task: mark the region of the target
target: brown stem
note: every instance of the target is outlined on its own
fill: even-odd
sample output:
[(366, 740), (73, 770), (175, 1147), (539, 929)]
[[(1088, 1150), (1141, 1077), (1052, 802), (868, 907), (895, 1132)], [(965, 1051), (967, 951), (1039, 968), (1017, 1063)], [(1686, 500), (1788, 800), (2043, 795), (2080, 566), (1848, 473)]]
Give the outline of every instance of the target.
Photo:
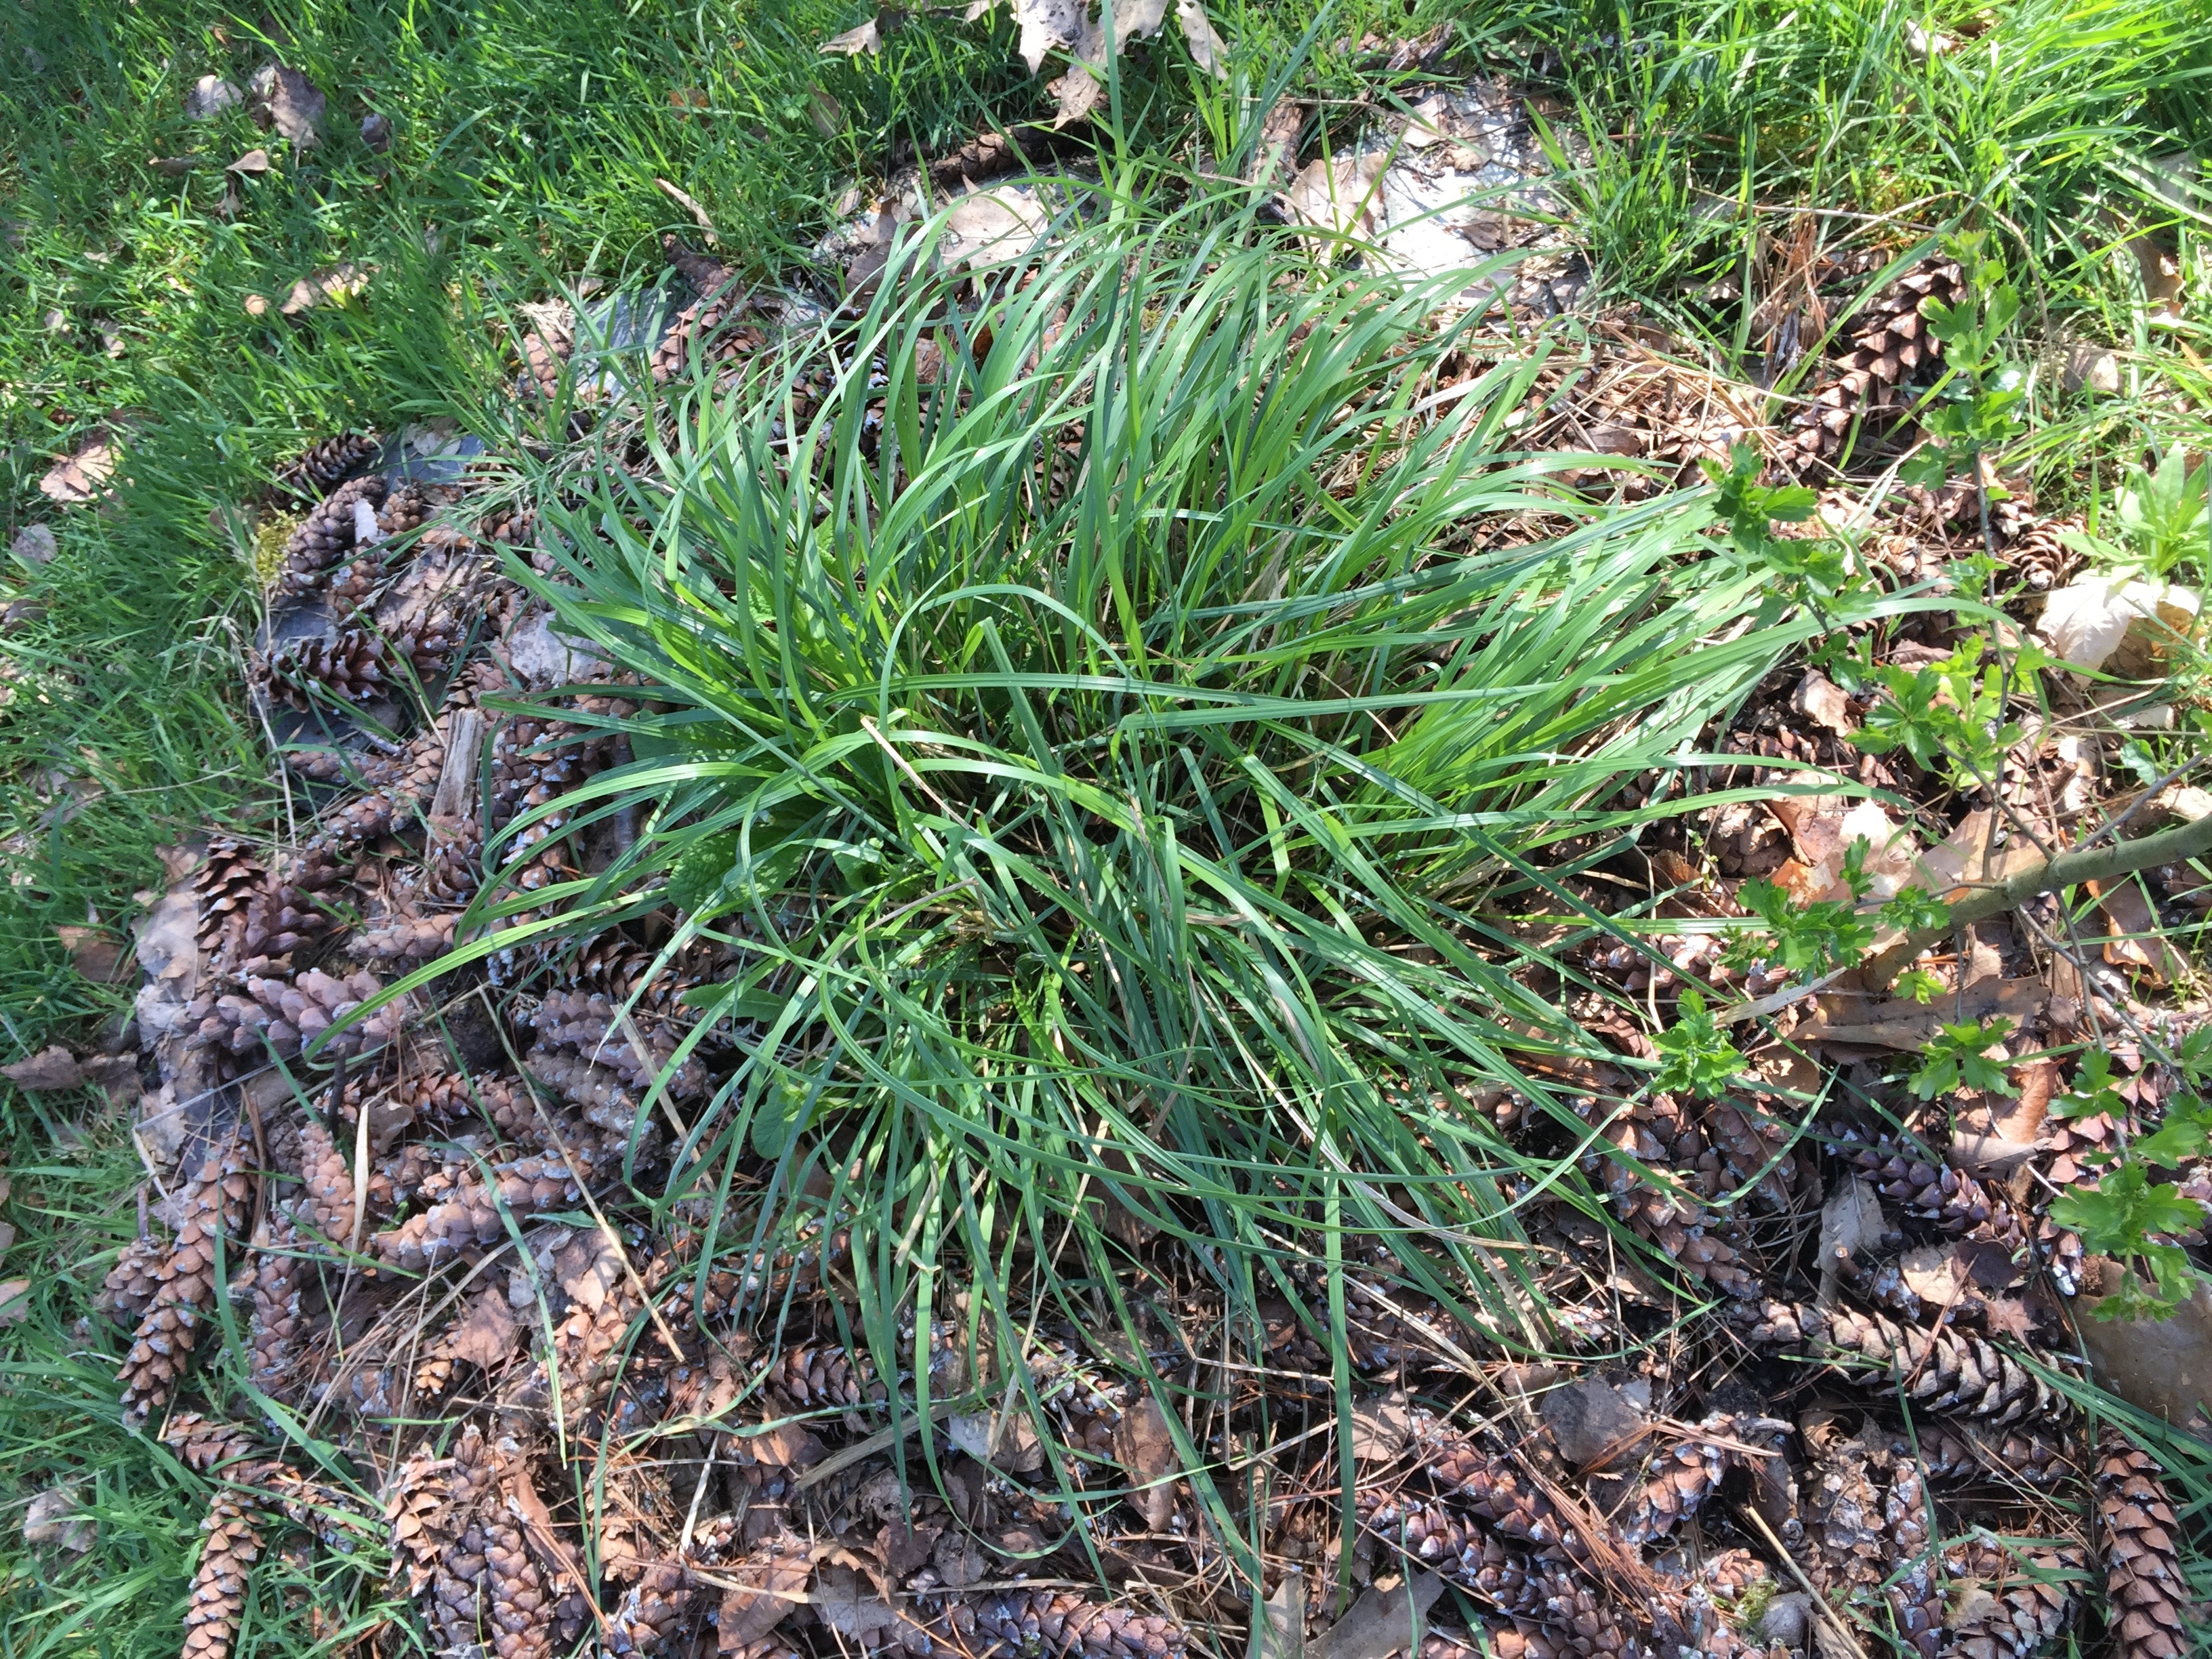
[(2212, 850), (2212, 813), (2203, 817), (2145, 836), (2061, 854), (1993, 885), (1978, 888), (1951, 905), (1946, 920), (1936, 927), (1915, 931), (1869, 959), (1863, 975), (1869, 990), (1881, 990), (1922, 951), (1955, 929), (2010, 910), (2044, 893), (2091, 882), (2101, 882), (2156, 865), (2187, 859)]

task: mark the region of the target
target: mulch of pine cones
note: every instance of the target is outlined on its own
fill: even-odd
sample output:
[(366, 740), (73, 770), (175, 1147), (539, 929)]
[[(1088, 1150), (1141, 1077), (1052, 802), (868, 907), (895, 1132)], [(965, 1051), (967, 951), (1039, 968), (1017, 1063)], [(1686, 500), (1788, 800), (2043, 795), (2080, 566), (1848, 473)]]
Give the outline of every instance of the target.
[[(889, 1353), (857, 1345), (856, 1278), (835, 1226), (775, 1261), (744, 1254), (744, 1227), (689, 1201), (642, 1212), (678, 1124), (735, 1065), (730, 1033), (696, 1030), (682, 992), (736, 970), (735, 949), (696, 945), (653, 975), (670, 923), (649, 915), (563, 950), (495, 954), (323, 1040), (355, 1008), (454, 944), (457, 919), (481, 890), (514, 900), (605, 862), (634, 825), (564, 814), (562, 798), (629, 754), (609, 720), (641, 694), (562, 642), (505, 563), (534, 532), (482, 474), (423, 475), (404, 450), (347, 434), (311, 449), (283, 478), (299, 506), (252, 670), (306, 817), (282, 847), (214, 839), (155, 910), (142, 942), (143, 1139), (174, 1168), (155, 1222), (107, 1276), (127, 1415), (216, 1483), (185, 1621), (186, 1659), (225, 1659), (263, 1552), (380, 1534), (415, 1628), (377, 1627), (370, 1651), (495, 1655), (1011, 1655), (1152, 1659), (1241, 1644), (1255, 1593), (1318, 1632), (1357, 1595), (1404, 1577), (1434, 1589), (1420, 1656), (1911, 1653), (2014, 1659), (2100, 1630), (2126, 1659), (2169, 1659), (2197, 1640), (2172, 1502), (2148, 1449), (2087, 1426), (2051, 1378), (2075, 1372), (2066, 1304), (2096, 1267), (2047, 1218), (2048, 1194), (2087, 1176), (2112, 1121), (1992, 1115), (1996, 1101), (1914, 1103), (1861, 1065), (1810, 1123), (1815, 1053), (1849, 1068), (1914, 1009), (1806, 1003), (1795, 1048), (1758, 1051), (1744, 1083), (1716, 1103), (1653, 1097), (1601, 1065), (1553, 1071), (1583, 1121), (1571, 1130), (1501, 1090), (1464, 1101), (1535, 1156), (1575, 1160), (1639, 1256), (1575, 1202), (1528, 1192), (1528, 1322), (1492, 1329), (1410, 1290), (1385, 1250), (1352, 1255), (1341, 1329), (1318, 1266), (1291, 1272), (1249, 1329), (1178, 1245), (1124, 1216), (1137, 1318), (1175, 1425), (1105, 1317), (1079, 1324), (1057, 1304), (903, 1326)], [(1591, 333), (1531, 404), (1530, 441), (1686, 471), (1753, 432), (1759, 400), (1667, 362), (1626, 324)], [(1802, 414), (1764, 438), (1789, 467), (1830, 465), (1856, 432), (1879, 442), (1932, 359), (1913, 307), (1954, 278), (1939, 265), (1911, 274), (1864, 310)], [(1736, 884), (1822, 857), (1816, 820), (1727, 808), (1680, 830), (1634, 878), (1571, 878), (1576, 896), (1600, 909), (1658, 897), (1658, 916), (1730, 915)], [(1838, 744), (1836, 702), (1791, 676), (1712, 738), (1745, 782), (1780, 764), (1823, 763), (1909, 793), (1914, 781)], [(1545, 988), (1635, 1052), (1601, 989), (1670, 1000), (1687, 983), (1745, 988), (1693, 927), (1643, 951), (1559, 956)], [(2069, 1036), (2094, 994), (1996, 927), (1950, 969), (1957, 996), (2014, 1010), (2027, 1051)], [(684, 254), (698, 298), (652, 359), (655, 376), (731, 375), (776, 325), (708, 262)], [(530, 386), (556, 385), (574, 319), (549, 310), (520, 349)], [(2135, 1130), (2154, 1125), (2174, 1079), (2137, 1062), (2119, 1090)], [(2008, 783), (2040, 803), (2078, 781), (2030, 756)], [(1017, 1331), (1042, 1409), (1023, 1405), (1000, 1331)], [(970, 1407), (916, 1424), (916, 1378)], [(301, 1455), (301, 1435), (334, 1447), (354, 1484)], [(227, 1291), (246, 1352), (219, 1370)], [(2066, 1081), (2037, 1061), (2018, 1080), (2045, 1103)], [(763, 1172), (739, 1168), (738, 1211)]]

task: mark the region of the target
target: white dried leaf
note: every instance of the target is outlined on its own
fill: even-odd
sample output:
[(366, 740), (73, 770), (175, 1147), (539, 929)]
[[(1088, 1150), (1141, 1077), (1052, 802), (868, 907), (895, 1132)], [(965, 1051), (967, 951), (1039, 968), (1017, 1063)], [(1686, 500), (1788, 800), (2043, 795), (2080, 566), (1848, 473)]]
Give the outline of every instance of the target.
[(856, 56), (862, 52), (874, 54), (879, 52), (881, 42), (878, 19), (872, 18), (823, 42), (817, 49), (820, 54)]
[(2057, 656), (2071, 666), (2092, 673), (2111, 666), (2116, 672), (2136, 677), (2155, 669), (2175, 635), (2191, 633), (2201, 611), (2201, 599), (2193, 591), (2178, 586), (2093, 576), (2072, 582), (2049, 593), (2037, 629)]
[(1019, 52), (1032, 74), (1037, 72), (1048, 52), (1056, 48), (1073, 46), (1083, 38), (1087, 22), (1082, 0), (1014, 0), (1016, 18), (1020, 28)]
[[(1159, 32), (1164, 18), (1167, 0), (1125, 0), (1115, 6), (1112, 18), (1117, 51), (1127, 41), (1149, 38)], [(1102, 9), (1101, 28), (1105, 19)]]
[(63, 1486), (36, 1495), (27, 1508), (21, 1528), (25, 1543), (34, 1547), (56, 1547), (72, 1554), (84, 1554), (93, 1548), (96, 1540), (96, 1525), (81, 1512), (76, 1492)]
[(947, 215), (945, 235), (939, 249), (945, 264), (954, 270), (981, 261), (1010, 259), (1027, 252), (1042, 237), (1048, 222), (1047, 214), (1035, 198), (1012, 186), (973, 192), (963, 198)]
[[(1380, 152), (1317, 159), (1300, 171), (1281, 198), (1285, 210), (1296, 221), (1342, 235), (1371, 237), (1379, 180), (1386, 168), (1388, 157)], [(1335, 236), (1308, 237), (1307, 245), (1317, 258), (1328, 259), (1339, 249)]]
[(28, 563), (43, 566), (52, 562), (58, 550), (57, 536), (50, 525), (37, 524), (25, 526), (16, 533), (11, 544), (11, 550), (21, 559)]
[(243, 101), (244, 94), (235, 84), (210, 73), (201, 76), (185, 95), (185, 112), (188, 119), (206, 120)]
[(1214, 29), (1200, 0), (1177, 0), (1177, 17), (1191, 56), (1200, 69), (1221, 78), (1227, 77), (1228, 44)]

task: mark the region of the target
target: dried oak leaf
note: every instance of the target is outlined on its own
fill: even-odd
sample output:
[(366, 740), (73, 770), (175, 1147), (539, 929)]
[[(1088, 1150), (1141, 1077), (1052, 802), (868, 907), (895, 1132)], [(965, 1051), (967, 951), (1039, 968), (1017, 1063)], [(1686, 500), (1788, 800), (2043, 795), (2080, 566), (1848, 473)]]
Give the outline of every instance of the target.
[(52, 1045), (25, 1060), (0, 1068), (0, 1074), (26, 1091), (36, 1092), (64, 1090), (82, 1086), (84, 1072), (70, 1052), (59, 1045)]
[(252, 113), (258, 123), (271, 127), (299, 149), (313, 148), (319, 140), (319, 126), (327, 107), (324, 94), (298, 70), (272, 61), (256, 71), (250, 83), (253, 100)]
[(1015, 14), (1021, 31), (1019, 50), (1032, 75), (1039, 70), (1046, 55), (1054, 48), (1073, 46), (1082, 39), (1087, 23), (1083, 0), (1015, 0)]
[(27, 1507), (21, 1529), (25, 1543), (34, 1547), (52, 1546), (73, 1554), (84, 1554), (93, 1547), (97, 1536), (94, 1522), (81, 1512), (77, 1494), (70, 1487), (58, 1486), (36, 1495)]
[(227, 167), (226, 171), (241, 176), (258, 176), (267, 173), (271, 169), (271, 161), (267, 149), (261, 148), (255, 148), (244, 153)]
[(1387, 1462), (1396, 1459), (1411, 1438), (1412, 1425), (1408, 1397), (1402, 1389), (1355, 1402), (1352, 1413), (1352, 1447), (1355, 1460), (1364, 1462)]
[(29, 1315), (29, 1279), (20, 1278), (0, 1281), (0, 1328), (21, 1322)]

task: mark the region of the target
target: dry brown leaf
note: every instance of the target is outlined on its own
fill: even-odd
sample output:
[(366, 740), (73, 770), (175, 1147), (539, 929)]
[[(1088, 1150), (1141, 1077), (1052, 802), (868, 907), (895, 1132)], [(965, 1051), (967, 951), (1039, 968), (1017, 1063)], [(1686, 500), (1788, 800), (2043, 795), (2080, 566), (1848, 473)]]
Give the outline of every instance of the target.
[(174, 178), (186, 175), (197, 168), (199, 163), (198, 156), (149, 157), (148, 165), (163, 176)]
[(40, 1092), (65, 1090), (82, 1086), (85, 1074), (76, 1058), (64, 1048), (53, 1044), (27, 1059), (0, 1068), (0, 1074), (27, 1091)]
[(1065, 73), (1048, 83), (1047, 88), (1057, 100), (1054, 126), (1056, 131), (1086, 118), (1103, 98), (1104, 88), (1091, 66), (1102, 64), (1106, 55), (1103, 33), (1095, 23), (1089, 26), (1073, 50), (1074, 61)]
[(381, 155), (388, 152), (393, 141), (394, 131), (392, 123), (385, 113), (372, 111), (362, 118), (359, 131), (361, 140), (365, 148), (376, 154)]
[(1181, 1463), (1165, 1414), (1157, 1401), (1148, 1397), (1122, 1414), (1114, 1431), (1115, 1455), (1133, 1486), (1128, 1500), (1144, 1517), (1149, 1529), (1157, 1532), (1167, 1529), (1176, 1509), (1176, 1485), (1172, 1477), (1180, 1471)]
[(272, 127), (297, 149), (312, 149), (319, 140), (319, 126), (327, 107), (324, 94), (299, 71), (272, 61), (257, 70), (249, 85), (253, 99), (252, 114), (262, 125)]
[(29, 1316), (29, 1279), (18, 1278), (0, 1282), (0, 1328), (21, 1322)]
[(743, 1437), (739, 1443), (762, 1464), (771, 1468), (805, 1469), (821, 1462), (827, 1454), (823, 1443), (802, 1424), (781, 1423), (757, 1434)]
[(946, 1425), (948, 1437), (955, 1449), (982, 1462), (1014, 1474), (1033, 1474), (1044, 1465), (1043, 1447), (1026, 1410), (1017, 1409), (1004, 1415), (990, 1410), (951, 1418)]
[(55, 927), (58, 939), (70, 954), (73, 968), (81, 976), (94, 983), (118, 983), (135, 972), (136, 963), (128, 958), (120, 942), (105, 930), (91, 927), (64, 925)]
[(2137, 882), (2129, 877), (2110, 884), (2087, 884), (2098, 900), (2106, 923), (2114, 936), (2101, 947), (2104, 958), (2110, 964), (2142, 968), (2160, 984), (2174, 982), (2186, 972), (2185, 964), (2166, 939)]
[(981, 261), (994, 262), (1017, 258), (1030, 250), (1043, 234), (1048, 222), (1045, 212), (1034, 198), (1011, 186), (973, 192), (963, 198), (946, 216), (945, 237), (939, 246), (940, 255), (948, 269), (956, 270)]
[(119, 462), (119, 453), (110, 431), (102, 426), (89, 432), (71, 455), (58, 462), (40, 478), (40, 489), (51, 500), (64, 506), (92, 502), (104, 495)]
[(296, 283), (278, 309), (287, 318), (300, 316), (320, 305), (347, 303), (368, 286), (368, 269), (349, 261), (325, 271), (315, 273)]
[(1801, 1043), (1839, 1043), (1907, 1051), (1923, 1048), (1944, 1021), (1970, 1021), (2002, 1014), (2020, 1029), (2040, 1014), (2051, 993), (2040, 979), (1982, 977), (1970, 983), (1964, 991), (1941, 998), (1924, 1007), (1906, 998), (1869, 999), (1863, 993), (1826, 994), (1814, 1000), (1814, 1012), (1794, 1029), (1793, 1040)]
[(1386, 1589), (1370, 1585), (1339, 1622), (1305, 1645), (1306, 1659), (1389, 1659), (1393, 1653), (1418, 1650), (1419, 1634), (1426, 1612), (1443, 1591), (1443, 1580), (1434, 1572), (1417, 1571), (1407, 1580)]
[(1177, 19), (1194, 61), (1200, 70), (1224, 79), (1227, 76), (1228, 43), (1214, 29), (1200, 0), (1177, 0)]
[(266, 149), (256, 148), (242, 154), (226, 167), (226, 171), (241, 176), (257, 176), (267, 173), (270, 170), (271, 161)]
[(842, 130), (844, 119), (842, 106), (835, 98), (826, 91), (817, 88), (810, 94), (808, 106), (809, 118), (824, 138), (836, 138)]
[(471, 1363), (489, 1372), (503, 1364), (513, 1352), (521, 1334), (521, 1327), (501, 1288), (491, 1286), (480, 1292), (440, 1346), (444, 1352), (453, 1359)]
[(864, 52), (873, 54), (879, 52), (881, 42), (878, 19), (872, 17), (861, 24), (843, 32), (823, 42), (817, 50), (823, 54), (840, 54), (850, 57)]
[(858, 1577), (849, 1569), (840, 1567), (823, 1571), (810, 1596), (810, 1603), (817, 1619), (834, 1632), (865, 1642), (896, 1629), (901, 1621), (899, 1613), (879, 1595), (865, 1592)]
[(1791, 708), (1840, 736), (1848, 736), (1858, 725), (1850, 714), (1848, 694), (1817, 670), (1808, 670), (1791, 695)]
[(257, 318), (266, 314), (271, 309), (271, 303), (268, 297), (261, 294), (250, 292), (243, 297), (242, 306), (247, 315)]
[(1365, 1462), (1385, 1462), (1396, 1459), (1411, 1439), (1412, 1427), (1408, 1395), (1402, 1390), (1395, 1390), (1354, 1403), (1352, 1413), (1352, 1449), (1356, 1461)]
[(724, 1655), (735, 1654), (770, 1635), (797, 1607), (794, 1598), (805, 1592), (813, 1574), (813, 1564), (803, 1552), (767, 1553), (764, 1549), (729, 1569), (729, 1575), (747, 1588), (724, 1588), (718, 1618), (718, 1650)]
[(2149, 678), (2161, 672), (2179, 637), (2193, 635), (2202, 617), (2202, 600), (2195, 591), (2179, 586), (2088, 576), (2055, 590), (2047, 596), (2037, 630), (2061, 660), (2085, 672), (2108, 671), (2126, 678)]
[(1822, 1208), (1819, 1246), (1821, 1303), (1825, 1306), (1833, 1302), (1842, 1258), (1858, 1257), (1877, 1249), (1889, 1231), (1876, 1189), (1871, 1182), (1853, 1173), (1839, 1182)]
[(1942, 1310), (1959, 1301), (1966, 1293), (1970, 1276), (1955, 1245), (1931, 1245), (1907, 1251), (1898, 1261), (1899, 1274), (1906, 1288), (1931, 1308)]
[[(2097, 1378), (2132, 1404), (2181, 1427), (2204, 1419), (2203, 1403), (2212, 1401), (2212, 1286), (2197, 1279), (2190, 1297), (2169, 1319), (2136, 1321), (2082, 1317), (2075, 1322)], [(2125, 1271), (2108, 1264), (2107, 1274)], [(2096, 1301), (2084, 1297), (2093, 1310)]]
[(1638, 1449), (1648, 1438), (1647, 1418), (1650, 1392), (1649, 1382), (1641, 1380), (1623, 1388), (1597, 1377), (1583, 1377), (1543, 1394), (1539, 1412), (1564, 1461), (1579, 1468), (1604, 1467)]

